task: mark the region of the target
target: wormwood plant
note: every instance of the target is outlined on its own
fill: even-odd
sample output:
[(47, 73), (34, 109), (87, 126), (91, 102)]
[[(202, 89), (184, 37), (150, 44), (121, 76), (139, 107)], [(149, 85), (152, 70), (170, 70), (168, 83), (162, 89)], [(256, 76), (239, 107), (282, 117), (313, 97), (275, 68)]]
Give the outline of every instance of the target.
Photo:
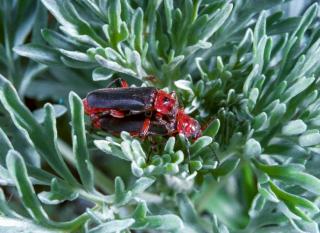
[[(0, 232), (181, 232), (185, 233), (268, 232), (319, 232), (320, 158), (320, 100), (319, 96), (320, 52), (320, 40), (318, 4), (311, 1), (257, 0), (214, 1), (210, 0), (154, 0), (146, 1), (124, 0), (44, 0), (40, 1), (0, 0), (0, 119)], [(153, 86), (176, 92), (185, 111), (197, 119), (204, 127), (203, 136), (193, 142), (182, 135), (174, 137), (155, 137), (141, 140), (124, 132), (117, 136), (91, 129), (89, 120), (84, 115), (81, 98), (90, 90), (103, 87), (119, 76), (136, 86)], [(290, 9), (295, 9), (297, 13), (290, 13)]]

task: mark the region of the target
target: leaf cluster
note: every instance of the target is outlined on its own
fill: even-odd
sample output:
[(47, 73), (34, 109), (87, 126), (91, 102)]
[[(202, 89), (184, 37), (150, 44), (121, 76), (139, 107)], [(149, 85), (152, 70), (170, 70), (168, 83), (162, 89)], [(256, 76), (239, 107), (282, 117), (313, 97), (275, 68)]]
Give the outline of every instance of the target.
[[(0, 42), (0, 72), (5, 76), (0, 76), (0, 183), (3, 189), (0, 194), (0, 231), (67, 232), (177, 232), (221, 233), (230, 232), (319, 232), (319, 213), (320, 175), (319, 171), (320, 119), (319, 105), (320, 45), (318, 4), (307, 1), (301, 5), (304, 9), (302, 16), (289, 16), (287, 8), (298, 3), (281, 0), (263, 1), (246, 0), (232, 1), (182, 0), (133, 1), (81, 0), (48, 0), (36, 1), (36, 7), (31, 2), (0, 0), (0, 16), (2, 20)], [(203, 136), (193, 142), (182, 135), (141, 140), (124, 132), (117, 136), (91, 130), (89, 119), (84, 116), (81, 98), (87, 91), (103, 86), (119, 75), (134, 85), (154, 86), (177, 92), (185, 111), (204, 125)], [(65, 125), (70, 131), (70, 146), (61, 139), (57, 129), (57, 118), (68, 109), (58, 104), (45, 104), (43, 108), (31, 112), (24, 102), (24, 96), (40, 102), (46, 98), (56, 103), (60, 99), (68, 101), (70, 124)], [(79, 203), (84, 209), (80, 214), (73, 211), (69, 218), (56, 220), (62, 203)], [(100, 161), (110, 161), (116, 168), (112, 173), (103, 169)], [(9, 192), (19, 201), (11, 201), (6, 197)], [(120, 177), (121, 166), (129, 169)], [(17, 17), (17, 24), (13, 24), (11, 14)], [(4, 221), (15, 226), (2, 226)]]

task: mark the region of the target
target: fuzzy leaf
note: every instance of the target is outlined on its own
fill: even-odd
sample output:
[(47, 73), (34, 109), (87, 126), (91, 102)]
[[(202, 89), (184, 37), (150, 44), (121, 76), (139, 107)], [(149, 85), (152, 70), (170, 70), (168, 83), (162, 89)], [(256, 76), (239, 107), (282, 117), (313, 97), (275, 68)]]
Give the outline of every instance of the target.
[(9, 150), (13, 149), (12, 145), (5, 133), (0, 127), (0, 159), (1, 165), (5, 166), (6, 156)]
[(13, 218), (10, 218), (1, 216), (0, 219), (0, 232), (7, 233), (18, 233), (16, 232), (25, 233), (61, 233), (64, 231), (59, 230), (49, 229), (45, 227), (36, 224), (30, 221)]
[(175, 139), (175, 137), (171, 137), (167, 140), (164, 150), (165, 153), (170, 153), (168, 154), (174, 153)]
[(23, 159), (20, 154), (13, 150), (10, 150), (7, 155), (6, 163), (11, 176), (14, 180), (19, 192), (19, 194), (22, 200), (24, 205), (33, 219), (39, 222), (47, 222), (47, 215), (36, 197), (34, 189), (31, 182), (28, 177), (27, 170)]
[(179, 81), (175, 81), (175, 85), (179, 88), (186, 91), (192, 95), (194, 95), (194, 93), (192, 89), (192, 83), (190, 81), (184, 80), (177, 80)]
[[(39, 123), (43, 123), (45, 119), (45, 109), (43, 108), (33, 111), (32, 113)], [(66, 113), (67, 109), (65, 106), (61, 105), (53, 105), (54, 113), (55, 118), (57, 118), (61, 116)]]
[(212, 171), (213, 176), (218, 177), (227, 175), (227, 174), (232, 172), (235, 168), (236, 169), (239, 164), (240, 160), (241, 159), (230, 158), (224, 162), (217, 168)]
[(220, 127), (220, 123), (219, 119), (214, 119), (216, 120), (213, 120), (205, 130), (204, 129), (203, 135), (209, 136), (213, 138), (215, 137), (218, 132)]
[(72, 123), (73, 147), (73, 151), (76, 157), (77, 168), (82, 182), (86, 189), (90, 191), (94, 190), (94, 183), (93, 170), (92, 165), (89, 159), (89, 154), (87, 146), (87, 142), (85, 134), (84, 118), (84, 114), (83, 105), (81, 99), (72, 91), (69, 96), (69, 103), (71, 107)]
[(318, 194), (320, 193), (320, 181), (317, 177), (310, 175), (312, 174), (305, 173), (300, 170), (304, 169), (299, 166), (281, 166), (279, 165), (269, 166), (258, 163), (257, 162), (258, 167), (263, 171), (267, 173), (270, 177), (281, 180), (285, 181), (288, 183), (298, 185), (313, 193)]
[(62, 183), (59, 183), (55, 177), (51, 182), (51, 188), (50, 192), (42, 192), (38, 194), (38, 197), (42, 203), (49, 205), (55, 205), (63, 202), (67, 200), (70, 201), (72, 201), (79, 197), (79, 193), (76, 192), (67, 188), (67, 185)]
[(59, 65), (61, 64), (59, 54), (55, 51), (47, 47), (42, 46), (38, 45), (29, 44), (25, 44), (14, 48), (14, 51), (21, 56), (24, 56), (41, 63), (48, 65)]
[(300, 145), (305, 147), (310, 146), (312, 146), (320, 144), (320, 133), (318, 132), (306, 132), (306, 133), (300, 136), (299, 139), (299, 143)]
[(260, 155), (262, 150), (261, 147), (260, 143), (254, 139), (250, 138), (246, 143), (244, 149), (244, 156), (247, 158), (252, 158), (257, 156)]
[(154, 182), (156, 180), (149, 178), (145, 177), (141, 177), (143, 178), (138, 179), (133, 186), (132, 190), (131, 190), (133, 195), (136, 195), (141, 193), (151, 186)]
[(190, 153), (191, 153), (193, 157), (197, 155), (200, 151), (206, 147), (213, 141), (211, 137), (207, 136), (203, 136), (199, 138), (191, 145), (190, 149)]
[(109, 60), (99, 55), (96, 55), (95, 58), (98, 63), (102, 66), (115, 72), (123, 73), (131, 76), (135, 77), (138, 75), (135, 72), (130, 69), (126, 68), (121, 65), (120, 65), (116, 62)]
[(131, 218), (127, 219), (117, 220), (112, 220), (108, 222), (101, 224), (98, 226), (90, 230), (89, 233), (113, 233), (122, 231), (127, 229), (134, 224), (135, 220)]
[[(138, 229), (142, 228), (143, 229), (148, 229), (164, 231), (172, 231), (181, 229), (183, 227), (183, 223), (180, 218), (175, 215), (171, 214), (166, 214), (168, 215), (161, 215), (147, 216), (142, 220), (139, 221), (143, 221), (143, 224), (141, 223), (138, 225), (142, 225), (145, 227), (138, 227)], [(133, 227), (134, 229), (136, 228), (134, 227)]]
[(291, 136), (292, 135), (298, 135), (304, 133), (307, 129), (307, 125), (301, 120), (294, 120), (289, 122), (284, 126), (283, 126), (282, 130), (282, 134), (285, 135)]
[(307, 209), (313, 211), (319, 211), (318, 207), (315, 205), (310, 201), (306, 199), (289, 193), (281, 189), (277, 186), (274, 183), (270, 182), (270, 186), (272, 190), (277, 196), (277, 197), (283, 201), (288, 205), (290, 210), (297, 215), (298, 215), (303, 219), (309, 221), (311, 221), (309, 217), (305, 214), (304, 213), (299, 211), (295, 206), (299, 206)]
[(112, 77), (113, 73), (112, 71), (101, 67), (96, 68), (93, 72), (92, 77), (94, 81), (108, 80), (109, 79)]
[(76, 181), (64, 162), (59, 151), (57, 151), (56, 142), (57, 135), (56, 132), (55, 119), (53, 115), (53, 107), (48, 104), (45, 107), (46, 111), (46, 115), (45, 120), (42, 126), (38, 123), (31, 113), (21, 101), (18, 96), (14, 88), (4, 77), (0, 75), (0, 100), (6, 109), (10, 114), (16, 126), (24, 132), (26, 136), (36, 147), (41, 154), (56, 171), (60, 175), (65, 178), (72, 184), (76, 183)]
[(187, 196), (183, 194), (180, 194), (177, 196), (178, 200), (178, 204), (180, 213), (184, 221), (189, 223), (194, 224), (198, 221), (198, 217), (195, 209), (192, 203), (188, 198)]

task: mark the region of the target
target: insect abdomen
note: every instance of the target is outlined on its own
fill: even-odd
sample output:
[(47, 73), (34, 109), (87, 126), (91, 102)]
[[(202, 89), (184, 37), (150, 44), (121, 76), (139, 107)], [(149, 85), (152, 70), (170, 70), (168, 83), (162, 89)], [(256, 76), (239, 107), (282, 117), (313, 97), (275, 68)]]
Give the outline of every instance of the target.
[[(100, 118), (100, 125), (101, 129), (106, 131), (108, 132), (119, 133), (123, 131), (126, 131), (132, 133), (140, 133), (141, 129), (142, 129), (145, 118), (144, 114), (139, 114), (137, 115), (133, 115), (129, 117), (121, 118), (115, 118), (111, 116), (104, 116)], [(168, 132), (165, 126), (157, 123), (158, 122), (152, 121), (151, 122), (150, 127), (148, 131), (148, 135), (166, 135), (169, 133)]]

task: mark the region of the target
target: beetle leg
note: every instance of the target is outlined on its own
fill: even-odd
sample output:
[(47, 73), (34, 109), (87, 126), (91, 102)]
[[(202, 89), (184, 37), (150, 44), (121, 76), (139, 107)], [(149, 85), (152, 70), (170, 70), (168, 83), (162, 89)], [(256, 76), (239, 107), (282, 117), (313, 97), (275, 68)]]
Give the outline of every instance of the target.
[(156, 120), (160, 123), (162, 124), (166, 124), (166, 122), (163, 118), (163, 115), (161, 113), (157, 112), (155, 116)]
[(130, 87), (129, 86), (128, 83), (124, 80), (123, 79), (119, 79), (121, 83), (121, 87), (126, 88)]
[(174, 121), (168, 121), (164, 119), (162, 114), (158, 112), (156, 114), (156, 118), (157, 122), (161, 124), (162, 125), (164, 125), (167, 130), (169, 135), (173, 135), (176, 134), (175, 123)]
[(130, 132), (130, 135), (134, 137), (138, 137), (140, 134), (137, 132)]
[(118, 78), (114, 80), (108, 84), (106, 88), (110, 88), (113, 84), (114, 85), (117, 87), (128, 88), (129, 86), (127, 82), (123, 79), (119, 78)]
[(165, 126), (168, 131), (168, 133), (171, 137), (172, 136), (176, 135), (178, 131), (175, 129), (175, 124), (171, 122), (167, 122), (166, 121)]
[(144, 121), (140, 134), (143, 139), (146, 137), (150, 127), (150, 122), (151, 124), (150, 118), (146, 118)]
[(110, 110), (110, 115), (116, 118), (121, 118), (125, 117), (125, 113), (121, 111), (113, 109)]
[(90, 118), (91, 118), (91, 121), (94, 128), (99, 129), (101, 128), (100, 119), (100, 117), (98, 115), (92, 114)]

